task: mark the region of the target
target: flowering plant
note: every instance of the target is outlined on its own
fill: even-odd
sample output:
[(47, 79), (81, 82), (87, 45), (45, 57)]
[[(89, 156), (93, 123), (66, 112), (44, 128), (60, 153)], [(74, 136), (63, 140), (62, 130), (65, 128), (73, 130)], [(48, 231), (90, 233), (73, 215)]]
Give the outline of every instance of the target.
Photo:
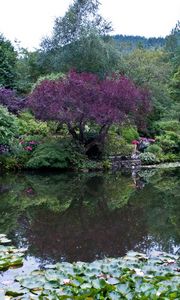
[(36, 141), (31, 140), (33, 141), (26, 141), (22, 139), (22, 140), (19, 141), (19, 144), (21, 144), (24, 150), (30, 152), (34, 151), (36, 147), (39, 143)]

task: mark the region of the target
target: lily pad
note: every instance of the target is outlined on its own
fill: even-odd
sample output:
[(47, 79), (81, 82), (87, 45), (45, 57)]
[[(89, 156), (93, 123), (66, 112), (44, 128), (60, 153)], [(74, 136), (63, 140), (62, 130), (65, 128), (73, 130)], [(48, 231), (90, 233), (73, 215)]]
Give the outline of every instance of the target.
[(129, 300), (138, 299), (158, 299), (167, 300), (180, 299), (180, 281), (179, 262), (179, 257), (170, 255), (163, 252), (157, 256), (148, 257), (143, 254), (135, 252), (130, 252), (123, 258), (98, 260), (91, 263), (86, 263), (80, 262), (71, 264), (69, 263), (59, 263), (50, 267), (49, 269), (33, 271), (30, 275), (16, 278), (16, 280), (19, 285), (19, 293), (23, 293), (19, 298), (15, 296), (18, 293), (16, 288), (13, 295), (13, 284), (5, 290), (5, 295), (11, 295), (11, 299), (51, 299), (55, 300), (62, 299), (88, 300), (109, 299), (125, 299)]
[(0, 271), (6, 270), (9, 268), (21, 266), (23, 263), (23, 258), (25, 250), (26, 249), (18, 249), (12, 246), (7, 245), (3, 245), (11, 242), (12, 241), (5, 236), (7, 235), (1, 234), (0, 237)]

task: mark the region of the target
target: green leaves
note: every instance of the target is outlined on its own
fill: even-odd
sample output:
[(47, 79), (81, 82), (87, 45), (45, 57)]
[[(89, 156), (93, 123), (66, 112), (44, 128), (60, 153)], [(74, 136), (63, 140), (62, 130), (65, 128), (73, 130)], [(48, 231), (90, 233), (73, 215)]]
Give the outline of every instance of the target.
[(16, 72), (15, 63), (16, 65), (17, 59), (17, 54), (13, 46), (10, 41), (5, 38), (1, 33), (0, 36), (0, 85), (7, 86), (5, 87), (13, 88), (15, 84)]
[(17, 118), (14, 115), (10, 114), (6, 108), (2, 106), (0, 106), (0, 144), (4, 144), (11, 145), (15, 136), (18, 132), (17, 122)]
[(0, 271), (5, 270), (9, 269), (8, 268), (21, 266), (23, 263), (23, 258), (25, 249), (16, 249), (15, 247), (11, 246), (4, 245), (4, 244), (8, 244), (12, 241), (8, 239), (5, 234), (0, 234)]
[[(21, 295), (21, 299), (90, 299), (109, 299), (113, 300), (120, 299), (128, 299), (126, 300), (136, 299), (153, 300), (160, 299), (164, 300), (179, 299), (180, 295), (180, 286), (179, 257), (163, 253), (157, 255), (149, 258), (143, 254), (131, 251), (124, 258), (99, 260), (92, 263), (88, 263), (78, 262), (73, 264), (67, 263), (59, 263), (47, 270), (35, 271), (29, 275), (16, 278), (16, 283), (13, 291), (13, 286), (7, 288), (6, 293), (12, 299), (20, 299), (15, 297)], [(19, 291), (16, 289), (19, 284)]]

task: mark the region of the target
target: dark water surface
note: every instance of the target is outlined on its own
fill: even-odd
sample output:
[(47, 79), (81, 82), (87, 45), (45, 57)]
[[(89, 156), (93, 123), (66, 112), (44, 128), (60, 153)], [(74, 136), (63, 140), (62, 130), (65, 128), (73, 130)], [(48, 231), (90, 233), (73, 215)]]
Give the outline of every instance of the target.
[(92, 261), (99, 258), (124, 256), (129, 249), (148, 253), (155, 250), (176, 253), (180, 246), (180, 168), (166, 170), (144, 170), (137, 174), (125, 174), (117, 173), (113, 174), (91, 173), (86, 174), (66, 173), (23, 173), (0, 176), (0, 233), (5, 233), (13, 240), (13, 244), (19, 247), (28, 247), (24, 271), (43, 266), (46, 262), (53, 263), (59, 261)]

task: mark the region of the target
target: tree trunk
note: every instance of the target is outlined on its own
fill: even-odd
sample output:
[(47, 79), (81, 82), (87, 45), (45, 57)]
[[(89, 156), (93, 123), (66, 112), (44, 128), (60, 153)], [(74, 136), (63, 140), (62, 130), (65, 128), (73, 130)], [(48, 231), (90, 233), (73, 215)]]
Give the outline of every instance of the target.
[(106, 124), (101, 127), (98, 134), (97, 135), (93, 140), (89, 141), (89, 142), (85, 140), (84, 133), (84, 123), (82, 122), (81, 121), (78, 125), (79, 133), (80, 134), (76, 133), (75, 128), (69, 123), (67, 124), (69, 132), (72, 136), (74, 140), (79, 142), (80, 143), (85, 146), (85, 153), (91, 158), (100, 158), (102, 155), (104, 148), (105, 139), (107, 135), (108, 131), (110, 127), (110, 124)]
[(105, 139), (107, 135), (110, 125), (103, 125), (100, 130), (98, 136), (92, 140), (92, 141), (85, 145), (85, 150), (87, 155), (90, 156), (89, 154), (90, 154), (92, 149), (96, 147), (97, 154), (97, 158), (100, 158), (102, 155), (104, 148)]
[(73, 139), (77, 140), (75, 141), (79, 140), (78, 134), (76, 132), (73, 126), (69, 123), (67, 123), (68, 129), (70, 134), (72, 135)]

